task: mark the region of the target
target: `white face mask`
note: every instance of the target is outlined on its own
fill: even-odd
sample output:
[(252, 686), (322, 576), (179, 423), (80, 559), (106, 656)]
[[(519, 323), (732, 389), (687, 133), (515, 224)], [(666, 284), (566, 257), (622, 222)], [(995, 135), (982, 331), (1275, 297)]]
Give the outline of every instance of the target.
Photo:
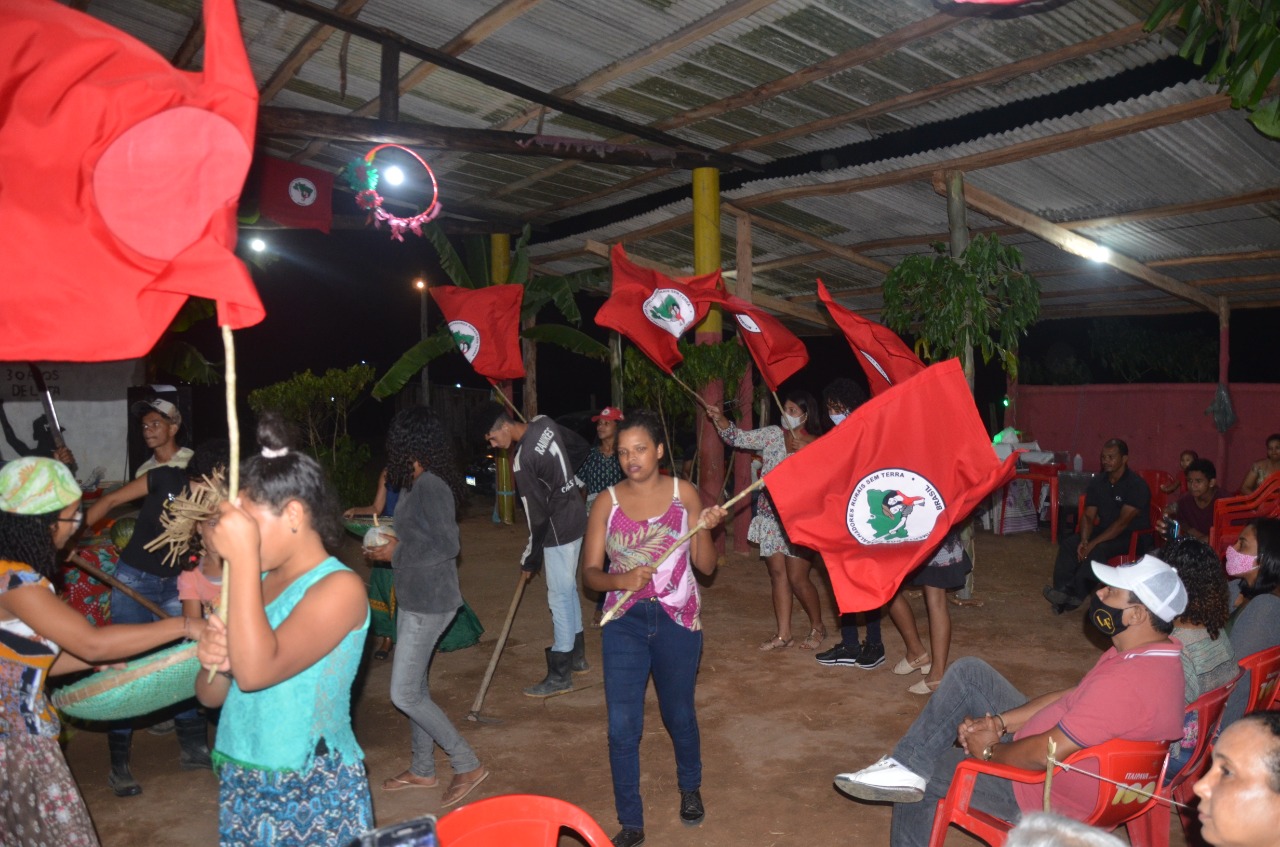
[(803, 418), (790, 415), (791, 414), (783, 413), (782, 418), (783, 427), (792, 430), (799, 428), (803, 422)]
[(847, 414), (841, 414), (829, 413), (828, 416), (831, 421), (833, 425), (837, 425), (847, 418)]

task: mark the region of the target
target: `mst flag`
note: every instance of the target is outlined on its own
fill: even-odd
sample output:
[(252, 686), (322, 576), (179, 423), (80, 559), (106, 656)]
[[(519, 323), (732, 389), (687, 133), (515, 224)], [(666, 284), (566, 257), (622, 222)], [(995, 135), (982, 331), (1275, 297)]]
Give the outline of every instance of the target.
[(431, 286), (429, 291), (443, 312), (456, 344), (475, 371), (495, 384), (501, 380), (521, 378), (524, 374), (519, 335), (520, 312), (524, 288), (518, 284), (503, 284), (471, 289), (454, 286)]
[(334, 178), (332, 173), (274, 157), (264, 157), (261, 171), (260, 190), (260, 211), (263, 216), (289, 227), (313, 228), (329, 234), (332, 221), (332, 197)]
[(856, 314), (835, 303), (822, 281), (817, 279), (818, 295), (855, 352), (868, 380), (872, 396), (876, 396), (890, 387), (904, 381), (926, 368), (921, 361), (891, 329)]
[(740, 337), (752, 356), (762, 377), (771, 390), (776, 391), (781, 383), (793, 375), (808, 363), (809, 355), (803, 343), (776, 318), (751, 304), (732, 295), (725, 295), (722, 302), (723, 308), (733, 314), (740, 328)]
[(676, 341), (684, 332), (703, 318), (712, 303), (723, 302), (725, 295), (719, 290), (720, 272), (675, 280), (657, 271), (636, 265), (627, 257), (621, 244), (615, 244), (611, 251), (613, 277), (610, 297), (597, 313), (595, 320), (598, 325), (617, 331), (634, 343), (646, 356), (668, 374), (682, 359)]
[(234, 0), (206, 0), (203, 5), (205, 45), (201, 72), (180, 71), (153, 49), (99, 19), (46, 0), (0, 1), (0, 183), (0, 253), (5, 279), (0, 285), (0, 360), (104, 361), (140, 357), (150, 351), (190, 295), (217, 301), (219, 325), (240, 328), (258, 323), (266, 315), (247, 270), (235, 255), (237, 202), (252, 159), (258, 95), (239, 27)]
[(1000, 463), (982, 424), (958, 360), (952, 359), (934, 366), (862, 405), (838, 426), (802, 450), (788, 457), (763, 479), (791, 542), (818, 549), (826, 563), (841, 612), (865, 611), (882, 606), (892, 598), (900, 583), (936, 549), (952, 525), (968, 516), (974, 507), (1015, 473), (1016, 455)]

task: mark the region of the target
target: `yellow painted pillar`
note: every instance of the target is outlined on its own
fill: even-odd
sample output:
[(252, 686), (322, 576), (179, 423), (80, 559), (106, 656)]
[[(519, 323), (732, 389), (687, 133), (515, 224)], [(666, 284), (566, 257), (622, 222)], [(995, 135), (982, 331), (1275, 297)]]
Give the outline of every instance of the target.
[[(496, 512), (502, 523), (509, 525), (514, 523), (515, 487), (509, 452), (501, 449), (495, 457), (496, 471)], [(492, 233), (490, 237), (490, 280), (473, 280), (477, 285), (507, 283), (511, 270), (510, 237), (508, 233)], [(505, 380), (495, 389), (502, 391), (510, 401), (514, 398), (510, 380)]]
[[(718, 168), (696, 168), (692, 173), (694, 272), (698, 275), (714, 272), (721, 267), (720, 201)], [(698, 409), (695, 413), (699, 426), (698, 483), (703, 503), (721, 503), (725, 476), (724, 446), (713, 426)], [(719, 344), (722, 340), (722, 311), (714, 305), (704, 319), (695, 329), (695, 344)], [(701, 390), (703, 399), (714, 408), (723, 408), (724, 380), (715, 380)], [(717, 552), (722, 558), (725, 551), (724, 530), (719, 530), (714, 535)]]

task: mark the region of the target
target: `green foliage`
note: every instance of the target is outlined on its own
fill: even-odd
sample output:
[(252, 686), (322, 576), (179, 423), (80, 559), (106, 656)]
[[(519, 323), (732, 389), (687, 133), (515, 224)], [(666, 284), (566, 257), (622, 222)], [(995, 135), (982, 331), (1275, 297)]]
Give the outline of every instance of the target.
[(347, 415), (375, 374), (371, 366), (358, 364), (346, 369), (330, 369), (322, 375), (315, 375), (310, 370), (295, 374), (288, 379), (251, 392), (247, 398), (250, 406), (257, 415), (269, 410), (277, 412), (299, 429), (305, 441), (303, 447), (325, 467), (344, 504), (358, 503), (367, 498), (370, 485), (367, 473), (370, 451), (368, 446), (352, 441), (347, 432)]
[(529, 327), (521, 331), (521, 336), (530, 340), (541, 343), (550, 343), (572, 352), (597, 360), (608, 361), (609, 357), (608, 347), (575, 328), (556, 324), (544, 324)]
[(531, 237), (531, 226), (527, 223), (523, 228), (514, 249), (514, 259), (510, 271), (509, 282), (523, 284), (527, 283), (530, 278), (530, 260), (528, 252), (528, 244)]
[(1262, 106), (1263, 98), (1280, 71), (1280, 0), (1161, 0), (1146, 22), (1147, 30), (1156, 29), (1168, 16), (1176, 14), (1178, 27), (1186, 33), (1179, 54), (1201, 66), (1212, 47), (1218, 51), (1205, 77), (1206, 81), (1217, 84), (1231, 96), (1233, 108), (1243, 108), (1251, 112), (1250, 121), (1260, 131), (1272, 138), (1280, 138), (1280, 98), (1272, 97)]
[[(627, 408), (646, 408), (657, 412), (664, 422), (664, 426), (688, 427), (701, 417), (701, 408), (687, 392), (636, 348), (629, 346), (623, 352), (624, 400)], [(673, 370), (675, 374), (692, 389), (700, 392), (712, 381), (723, 380), (725, 386), (736, 387), (745, 373), (749, 354), (734, 338), (718, 344), (703, 345), (680, 342), (678, 346), (685, 360)]]
[(1217, 373), (1218, 341), (1213, 333), (1199, 330), (1172, 331), (1162, 328), (1151, 328), (1124, 318), (1102, 318), (1090, 323), (1088, 338), (1093, 357), (1111, 371), (1114, 376), (1123, 382), (1215, 382)]
[(465, 265), (443, 231), (435, 221), (425, 224), (422, 229), (424, 236), (431, 243), (437, 254), (442, 269), (449, 278), (452, 284), (462, 287), (471, 288), (487, 284), (487, 278), (483, 278), (477, 282), (472, 279)]
[(927, 357), (935, 361), (961, 356), (966, 349), (977, 347), (986, 363), (997, 355), (1006, 373), (1016, 379), (1018, 366), (1016, 351), (1018, 342), (1039, 315), (1039, 286), (1032, 276), (1022, 271), (1020, 251), (1003, 245), (995, 235), (975, 237), (958, 260), (951, 258), (945, 244), (933, 244), (933, 255), (919, 254), (906, 257), (887, 275), (883, 289), (884, 301), (883, 322), (898, 333), (914, 333), (925, 342)]
[(442, 355), (456, 349), (454, 338), (446, 325), (442, 325), (431, 335), (417, 343), (398, 359), (373, 387), (372, 395), (375, 399), (382, 400), (392, 396), (404, 388), (425, 365)]
[(172, 320), (164, 335), (147, 357), (147, 368), (152, 382), (162, 381), (155, 375), (163, 373), (184, 383), (204, 385), (214, 385), (220, 383), (222, 378), (220, 362), (212, 362), (195, 346), (174, 336), (188, 331), (196, 324), (216, 317), (216, 305), (214, 301), (196, 297), (189, 297)]

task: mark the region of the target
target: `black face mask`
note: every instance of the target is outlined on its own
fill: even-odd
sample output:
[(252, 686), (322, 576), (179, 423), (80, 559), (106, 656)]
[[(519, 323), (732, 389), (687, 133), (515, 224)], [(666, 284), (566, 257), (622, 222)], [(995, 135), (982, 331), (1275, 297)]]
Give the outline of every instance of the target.
[(1096, 594), (1092, 594), (1090, 600), (1088, 612), (1089, 619), (1098, 630), (1107, 637), (1114, 637), (1129, 627), (1121, 621), (1125, 608), (1112, 607), (1103, 603)]

